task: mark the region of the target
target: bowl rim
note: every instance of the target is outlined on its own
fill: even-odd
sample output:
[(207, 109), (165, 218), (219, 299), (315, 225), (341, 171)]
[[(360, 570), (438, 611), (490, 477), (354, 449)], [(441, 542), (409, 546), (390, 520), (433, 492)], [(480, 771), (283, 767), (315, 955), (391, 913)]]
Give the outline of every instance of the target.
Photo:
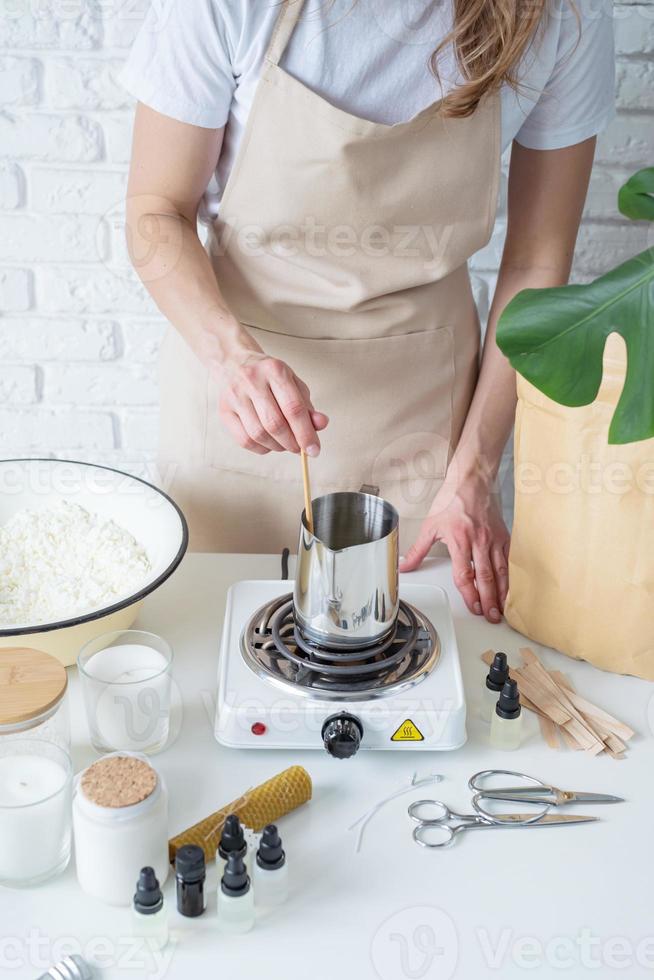
[(179, 549), (173, 559), (157, 578), (130, 596), (111, 605), (79, 616), (55, 622), (16, 627), (0, 628), (0, 637), (16, 637), (51, 632), (59, 629), (70, 628), (97, 620), (111, 615), (139, 602), (155, 590), (169, 578), (179, 565), (187, 550), (189, 539), (188, 523), (180, 507), (165, 491), (144, 479), (116, 468), (82, 461), (47, 457), (0, 458), (0, 463), (31, 463), (42, 462), (54, 464), (62, 463), (112, 472), (136, 481), (150, 488), (169, 502), (179, 517), (182, 529), (182, 538)]

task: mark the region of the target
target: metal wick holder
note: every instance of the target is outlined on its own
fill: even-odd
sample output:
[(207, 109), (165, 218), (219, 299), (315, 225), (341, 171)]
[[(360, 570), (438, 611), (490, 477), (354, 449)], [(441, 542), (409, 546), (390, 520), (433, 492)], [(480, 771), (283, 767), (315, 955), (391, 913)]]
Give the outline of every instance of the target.
[(362, 648), (380, 642), (393, 631), (399, 610), (399, 515), (391, 504), (370, 491), (375, 488), (364, 487), (358, 492), (338, 492), (319, 497), (312, 501), (314, 532), (308, 530), (305, 511), (301, 520), (297, 567), (293, 596), (295, 621), (305, 638), (324, 647), (350, 649)]

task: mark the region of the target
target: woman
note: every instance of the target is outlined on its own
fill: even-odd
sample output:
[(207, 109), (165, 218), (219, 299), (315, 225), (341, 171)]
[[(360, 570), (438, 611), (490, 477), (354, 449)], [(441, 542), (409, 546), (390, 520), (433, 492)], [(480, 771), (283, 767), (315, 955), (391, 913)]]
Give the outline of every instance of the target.
[[(161, 372), (161, 456), (173, 492), (189, 516), (195, 549), (270, 552), (295, 544), (302, 502), (300, 447), (311, 456), (313, 494), (374, 484), (400, 510), (404, 570), (416, 569), (438, 541), (450, 550), (455, 581), (470, 611), (499, 623), (507, 588), (508, 535), (493, 490), (501, 455), (511, 428), (515, 404), (515, 377), (493, 341), (502, 308), (519, 290), (567, 282), (597, 136), (612, 114), (613, 63), (611, 11), (548, 7), (549, 0), (463, 0), (398, 4), (367, 0), (171, 0), (153, 5), (122, 77), (138, 101), (128, 195), (128, 235), (133, 263), (172, 328), (163, 344)], [(510, 146), (508, 230), (481, 361), (479, 323), (467, 269), (467, 259), (487, 242), (493, 229), (502, 152)], [(209, 225), (207, 251), (197, 235), (198, 211)]]

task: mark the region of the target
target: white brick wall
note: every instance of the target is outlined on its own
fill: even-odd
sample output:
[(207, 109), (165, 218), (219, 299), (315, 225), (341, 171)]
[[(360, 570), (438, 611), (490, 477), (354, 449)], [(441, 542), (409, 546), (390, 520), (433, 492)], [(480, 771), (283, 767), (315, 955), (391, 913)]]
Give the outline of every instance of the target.
[[(115, 78), (147, 6), (147, 0), (8, 0), (0, 17), (0, 307), (0, 455), (60, 455), (104, 461), (138, 472), (151, 472), (156, 440), (157, 400), (155, 361), (164, 324), (140, 284), (126, 272), (119, 218), (130, 146), (131, 105)], [(637, 167), (654, 164), (654, 4), (626, 2), (616, 6), (618, 118), (601, 140), (575, 264), (575, 278), (589, 278), (644, 245), (645, 231), (616, 218), (615, 197), (618, 186)], [(503, 207), (492, 243), (473, 261), (481, 291), (492, 288), (504, 231)]]

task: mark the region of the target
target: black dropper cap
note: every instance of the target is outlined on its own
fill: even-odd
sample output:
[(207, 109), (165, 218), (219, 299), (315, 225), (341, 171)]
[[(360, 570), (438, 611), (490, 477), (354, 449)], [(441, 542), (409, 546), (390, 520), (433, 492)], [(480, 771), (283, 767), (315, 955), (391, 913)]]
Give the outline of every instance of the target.
[(506, 653), (498, 652), (495, 655), (486, 678), (486, 686), (490, 691), (500, 692), (509, 677), (509, 671)]
[(177, 886), (176, 894), (178, 911), (183, 915), (191, 917), (201, 915), (205, 908), (204, 895), (204, 884), (206, 876), (205, 854), (202, 848), (196, 845), (189, 844), (181, 847), (177, 850), (175, 858), (175, 867)]
[(266, 870), (275, 870), (281, 868), (285, 863), (285, 853), (282, 847), (282, 841), (275, 825), (271, 824), (264, 827), (262, 836), (256, 856), (256, 861), (259, 867)]
[(230, 814), (225, 819), (218, 849), (220, 857), (227, 861), (229, 853), (238, 853), (241, 857), (245, 857), (247, 850), (247, 846), (240, 820), (236, 814)]
[(505, 683), (499, 697), (496, 708), (496, 712), (499, 717), (506, 719), (515, 719), (521, 715), (521, 709), (518, 685), (516, 679), (508, 679)]
[(148, 915), (158, 912), (163, 907), (163, 895), (161, 891), (160, 885), (153, 868), (148, 866), (141, 869), (139, 876), (133, 901), (134, 909), (141, 914)]
[(249, 891), (250, 885), (250, 881), (244, 861), (241, 855), (236, 852), (232, 852), (228, 856), (223, 876), (221, 880), (221, 888), (223, 893), (231, 897), (239, 897), (245, 895)]

